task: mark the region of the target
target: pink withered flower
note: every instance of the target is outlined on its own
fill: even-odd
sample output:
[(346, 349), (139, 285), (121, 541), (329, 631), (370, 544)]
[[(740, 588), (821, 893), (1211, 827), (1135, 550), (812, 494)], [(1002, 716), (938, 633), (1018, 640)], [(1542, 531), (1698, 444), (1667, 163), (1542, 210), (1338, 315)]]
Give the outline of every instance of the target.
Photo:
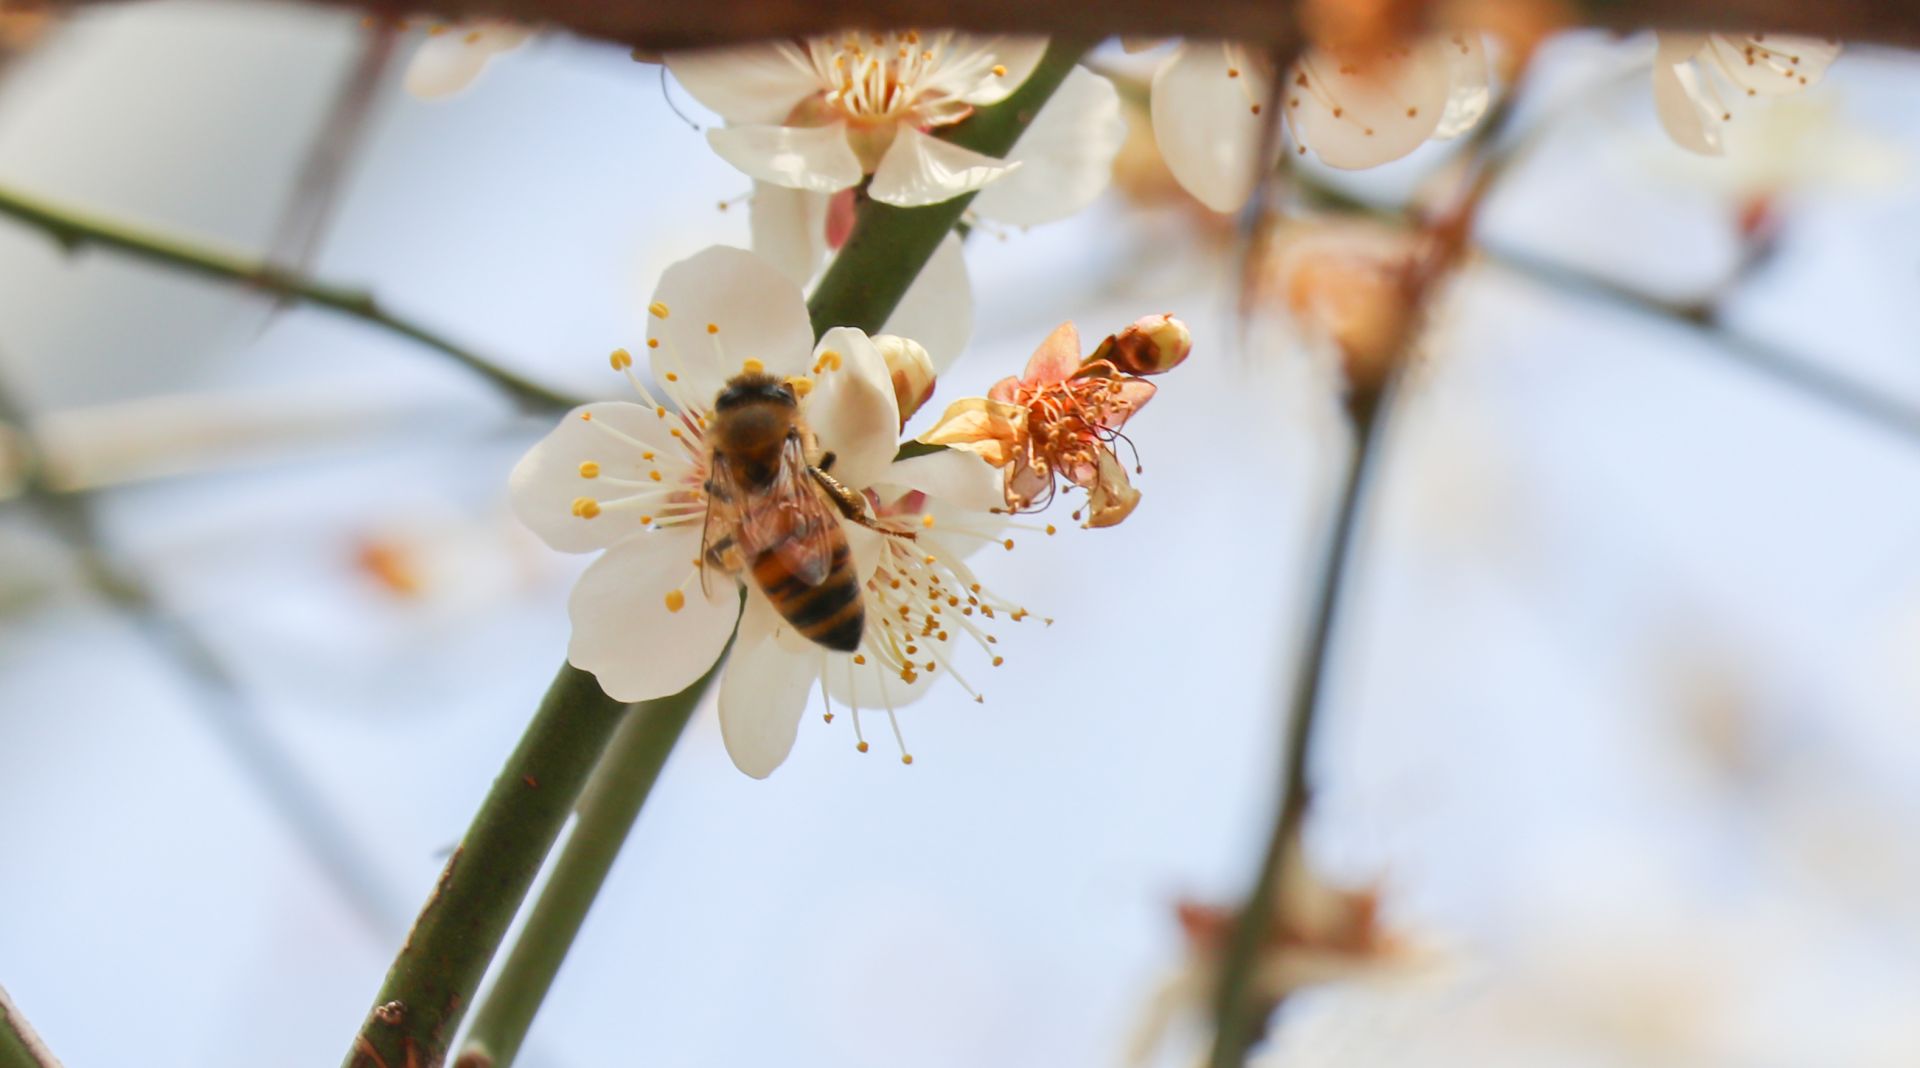
[(1141, 376), (1169, 371), (1186, 357), (1192, 345), (1185, 325), (1169, 315), (1148, 316), (1102, 342), (1093, 354), (1083, 359), (1077, 330), (1072, 322), (1063, 323), (1036, 350), (1020, 376), (1003, 379), (984, 396), (956, 400), (920, 441), (966, 450), (1003, 469), (1006, 504), (1011, 511), (1036, 511), (1052, 501), (1058, 476), (1088, 492), (1085, 521), (1090, 528), (1116, 525), (1130, 515), (1140, 498), (1113, 446), (1126, 439), (1121, 428), (1157, 391)]

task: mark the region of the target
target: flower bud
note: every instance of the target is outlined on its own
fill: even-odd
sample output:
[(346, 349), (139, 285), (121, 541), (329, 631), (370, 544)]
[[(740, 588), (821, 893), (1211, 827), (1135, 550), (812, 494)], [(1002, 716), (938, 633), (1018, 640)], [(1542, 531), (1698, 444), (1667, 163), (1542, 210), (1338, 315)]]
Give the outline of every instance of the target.
[(1140, 318), (1117, 334), (1106, 338), (1087, 359), (1088, 363), (1105, 360), (1123, 373), (1142, 376), (1164, 373), (1183, 362), (1191, 352), (1192, 342), (1190, 331), (1184, 322), (1168, 314), (1158, 314)]
[(872, 339), (886, 363), (896, 396), (901, 426), (933, 395), (936, 378), (929, 354), (919, 343), (907, 338), (891, 335), (876, 335)]

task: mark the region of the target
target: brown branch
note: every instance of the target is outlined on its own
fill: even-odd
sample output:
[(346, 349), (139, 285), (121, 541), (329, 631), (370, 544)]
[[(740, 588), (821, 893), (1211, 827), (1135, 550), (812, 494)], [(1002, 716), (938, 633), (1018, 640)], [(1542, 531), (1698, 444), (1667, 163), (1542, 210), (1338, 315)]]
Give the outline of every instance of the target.
[[(708, 0), (693, 4), (668, 0), (426, 0), (403, 4), (363, 0), (309, 0), (314, 3), (384, 14), (409, 7), (444, 18), (492, 17), (544, 24), (652, 51), (833, 31), (855, 24), (876, 27), (945, 26), (955, 29), (1091, 37), (1111, 35), (1217, 37), (1272, 44), (1285, 44), (1295, 5), (1284, 0), (1214, 0), (1210, 3), (1167, 4), (1162, 0), (1104, 0), (1100, 3), (1035, 3), (1030, 0)], [(1920, 47), (1920, 6), (1875, 0), (1618, 0), (1571, 0), (1556, 4), (1574, 24), (1626, 32), (1649, 28), (1760, 30)], [(1483, 0), (1468, 4), (1416, 0), (1411, 6), (1431, 24), (1444, 12), (1471, 10), (1489, 17), (1546, 6), (1545, 0)]]

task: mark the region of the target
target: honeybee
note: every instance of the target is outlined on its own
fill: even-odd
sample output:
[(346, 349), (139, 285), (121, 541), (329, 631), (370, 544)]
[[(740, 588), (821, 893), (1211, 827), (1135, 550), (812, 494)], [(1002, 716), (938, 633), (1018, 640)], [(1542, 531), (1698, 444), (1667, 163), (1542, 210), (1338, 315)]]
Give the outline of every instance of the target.
[(710, 569), (734, 576), (747, 571), (777, 611), (801, 635), (829, 649), (851, 653), (859, 647), (864, 631), (864, 603), (841, 517), (892, 536), (911, 539), (914, 534), (881, 528), (867, 514), (864, 499), (828, 474), (834, 454), (823, 452), (799, 413), (798, 398), (791, 384), (770, 375), (750, 370), (729, 379), (716, 398), (708, 436), (712, 446), (701, 559), (703, 584)]

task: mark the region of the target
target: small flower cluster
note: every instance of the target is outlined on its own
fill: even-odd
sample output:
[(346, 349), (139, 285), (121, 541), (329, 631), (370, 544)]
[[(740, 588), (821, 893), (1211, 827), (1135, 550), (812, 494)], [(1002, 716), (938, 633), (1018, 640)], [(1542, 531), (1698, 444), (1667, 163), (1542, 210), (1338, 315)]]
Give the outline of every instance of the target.
[(1034, 352), (1021, 376), (1004, 378), (984, 397), (965, 398), (950, 405), (936, 426), (919, 437), (922, 442), (968, 450), (1005, 472), (1004, 492), (1007, 507), (1016, 513), (1044, 508), (1053, 498), (1057, 477), (1087, 491), (1086, 526), (1116, 526), (1132, 512), (1140, 498), (1112, 444), (1126, 440), (1121, 428), (1157, 391), (1144, 377), (1166, 372), (1181, 363), (1191, 351), (1191, 337), (1184, 323), (1169, 315), (1147, 316), (1107, 339), (1083, 359), (1075, 324), (1063, 323)]

